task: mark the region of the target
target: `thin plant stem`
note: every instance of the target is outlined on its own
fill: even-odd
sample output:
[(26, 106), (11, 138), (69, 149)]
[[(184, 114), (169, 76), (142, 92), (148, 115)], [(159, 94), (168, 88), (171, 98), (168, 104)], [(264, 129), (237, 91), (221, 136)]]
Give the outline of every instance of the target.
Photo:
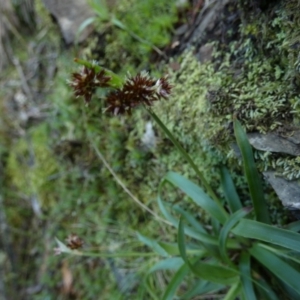
[(149, 253), (141, 252), (130, 252), (110, 253), (101, 253), (87, 252), (83, 252), (75, 250), (71, 250), (67, 252), (63, 251), (62, 253), (69, 253), (78, 256), (98, 257), (107, 258), (134, 257), (153, 257), (153, 256), (157, 257), (158, 255), (157, 253), (153, 252), (147, 252)]
[(134, 202), (138, 204), (141, 208), (145, 210), (155, 217), (158, 220), (168, 225), (172, 225), (171, 223), (158, 216), (158, 215), (144, 204), (136, 197), (135, 197), (121, 180), (114, 171), (110, 165), (104, 157), (97, 146), (96, 145), (88, 129), (87, 122), (87, 118), (84, 110), (81, 112), (83, 113), (84, 125), (85, 129), (87, 133), (87, 136), (99, 159), (100, 159), (111, 174), (115, 180), (117, 184), (119, 184), (122, 188), (130, 197)]
[(130, 191), (121, 180), (113, 170), (102, 154), (97, 147), (94, 142), (91, 138), (89, 138), (92, 145), (98, 157), (109, 171), (111, 173), (115, 180), (130, 197), (134, 202), (135, 202), (142, 208), (148, 212), (152, 215), (157, 219), (162, 222), (168, 225), (172, 225), (172, 224), (165, 220), (161, 218), (153, 211), (149, 208), (133, 195)]
[(155, 113), (154, 111), (150, 109), (145, 107), (147, 111), (163, 131), (172, 142), (177, 149), (190, 165), (195, 172), (197, 176), (198, 176), (211, 198), (215, 200), (215, 201), (219, 206), (223, 208), (223, 206), (207, 181), (192, 159), (189, 155), (173, 135), (160, 119)]

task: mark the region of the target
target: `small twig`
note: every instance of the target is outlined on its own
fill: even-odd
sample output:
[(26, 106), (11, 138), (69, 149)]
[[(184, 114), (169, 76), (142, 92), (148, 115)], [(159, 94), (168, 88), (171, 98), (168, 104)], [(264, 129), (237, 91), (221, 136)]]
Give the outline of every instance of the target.
[(123, 189), (138, 205), (151, 214), (157, 219), (160, 221), (166, 223), (164, 224), (172, 225), (171, 223), (165, 220), (160, 217), (153, 211), (145, 205), (133, 195), (125, 185), (120, 179), (105, 159), (95, 144), (93, 140), (89, 137), (90, 142), (92, 145), (98, 157), (109, 171), (111, 173), (115, 180)]
[(14, 57), (12, 60), (14, 65), (16, 68), (18, 73), (21, 80), (21, 84), (23, 89), (27, 96), (29, 98), (33, 101), (34, 99), (30, 86), (29, 86), (26, 78), (21, 65), (18, 58)]

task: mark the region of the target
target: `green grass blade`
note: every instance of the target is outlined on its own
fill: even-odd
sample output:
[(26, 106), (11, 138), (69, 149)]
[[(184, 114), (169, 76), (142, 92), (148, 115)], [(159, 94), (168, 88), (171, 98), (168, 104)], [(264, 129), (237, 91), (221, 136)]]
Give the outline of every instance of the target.
[(176, 292), (178, 288), (183, 281), (185, 276), (189, 274), (189, 268), (185, 263), (174, 275), (172, 279), (169, 283), (163, 295), (162, 300), (173, 300)]
[(172, 207), (174, 211), (175, 211), (183, 216), (186, 221), (191, 225), (194, 230), (195, 228), (195, 230), (203, 233), (207, 233), (206, 229), (201, 225), (199, 221), (198, 221), (188, 212), (182, 209), (180, 206), (177, 205)]
[(180, 254), (178, 248), (177, 243), (158, 242), (158, 243), (160, 246), (161, 247), (171, 256), (179, 256)]
[(163, 201), (162, 202), (161, 193), (162, 185), (160, 185), (157, 199), (158, 205), (165, 219), (169, 222), (176, 228), (177, 228), (178, 224), (178, 219), (173, 216), (168, 210), (165, 205)]
[(225, 198), (228, 205), (232, 213), (242, 208), (243, 207), (239, 197), (236, 191), (234, 184), (230, 175), (227, 169), (228, 168), (222, 167), (220, 172), (221, 176), (221, 185), (224, 192)]
[(259, 299), (274, 300), (279, 300), (279, 299), (276, 294), (272, 289), (268, 283), (262, 278), (259, 279), (255, 281), (254, 282), (255, 285), (259, 295)]
[(228, 256), (226, 244), (228, 236), (233, 227), (244, 217), (253, 209), (246, 208), (242, 208), (231, 215), (222, 228), (219, 237), (219, 243), (220, 253), (225, 262), (232, 266), (233, 265), (229, 257)]
[(108, 21), (109, 19), (109, 11), (107, 5), (105, 1), (95, 0), (89, 0), (88, 3), (96, 14), (97, 14), (101, 21)]
[(152, 266), (148, 272), (148, 274), (158, 271), (165, 270), (173, 270), (177, 271), (179, 268), (183, 266), (184, 262), (182, 258), (180, 257), (170, 257), (172, 258), (168, 258), (161, 260), (158, 262), (153, 266)]
[(77, 31), (75, 37), (75, 43), (77, 46), (79, 38), (81, 33), (90, 25), (95, 22), (96, 18), (94, 17), (89, 17), (91, 18), (87, 18), (84, 22), (82, 22)]
[[(193, 230), (192, 228), (186, 227), (185, 229), (185, 233), (186, 235), (195, 239), (206, 245), (205, 244), (218, 246), (218, 239), (208, 234)], [(160, 196), (160, 190), (159, 192), (158, 199), (157, 197), (159, 207), (162, 213), (166, 219), (168, 221), (176, 228), (178, 228), (179, 222), (175, 217), (170, 214)], [(229, 241), (227, 247), (231, 249), (239, 249), (240, 247), (239, 243), (235, 241)]]
[(245, 175), (247, 180), (251, 197), (253, 204), (255, 214), (258, 221), (265, 223), (270, 223), (270, 219), (269, 214), (263, 192), (262, 184), (262, 180), (259, 175), (254, 161), (252, 149), (250, 144), (247, 138), (247, 136), (238, 120), (234, 120), (234, 130), (238, 146), (239, 146), (242, 155)]
[(202, 280), (197, 280), (191, 289), (183, 295), (182, 295), (180, 299), (185, 300), (195, 299), (194, 298), (195, 296), (200, 295), (204, 295), (208, 296), (208, 294), (213, 293), (215, 293), (224, 288), (224, 285), (217, 284)]
[[(198, 232), (190, 228), (185, 228), (185, 233), (189, 236), (196, 239), (202, 241), (200, 242), (207, 243), (217, 245), (217, 239), (213, 237), (208, 234), (202, 233), (203, 232)], [(170, 213), (166, 208), (163, 201), (162, 201), (160, 196), (158, 196), (158, 204), (161, 211), (166, 219), (167, 220), (176, 228), (178, 228), (179, 222), (175, 217), (170, 214)]]
[(238, 281), (232, 285), (228, 291), (226, 295), (223, 299), (224, 300), (233, 300), (237, 299), (237, 297), (241, 292), (241, 283)]
[(165, 250), (164, 248), (163, 248), (154, 240), (144, 236), (138, 232), (137, 231), (137, 236), (140, 241), (144, 244), (148, 246), (154, 251), (160, 255), (164, 257), (168, 257), (169, 255)]
[(300, 299), (300, 273), (295, 269), (283, 260), (281, 259), (270, 251), (258, 244), (255, 244), (249, 251), (252, 256), (263, 265), (268, 269), (277, 277), (290, 287), (298, 294)]
[[(163, 248), (170, 256), (176, 256), (180, 255), (180, 254), (177, 243), (170, 243), (162, 242), (158, 242), (158, 243), (162, 249)], [(189, 244), (187, 246), (187, 253), (193, 255), (202, 255), (208, 252), (203, 248), (202, 245), (197, 245), (197, 248), (194, 244), (193, 246)]]
[(243, 290), (244, 295), (246, 300), (255, 300), (257, 299), (254, 291), (253, 284), (251, 278), (251, 270), (250, 257), (249, 253), (243, 252), (242, 252), (239, 265), (239, 269), (241, 274), (241, 278)]
[(195, 164), (194, 162), (189, 155), (173, 135), (165, 125), (160, 119), (152, 110), (148, 109), (147, 110), (150, 115), (155, 121), (157, 124), (163, 131), (171, 141), (177, 149), (181, 155), (189, 164), (201, 181), (202, 184), (207, 191), (207, 192), (210, 196), (217, 204), (220, 208), (223, 208), (222, 204), (219, 200), (215, 193), (205, 178), (202, 173)]
[(189, 262), (187, 257), (186, 254), (185, 240), (184, 231), (183, 219), (181, 216), (178, 228), (178, 246), (180, 254), (183, 260), (189, 265)]
[(221, 227), (221, 225), (219, 221), (217, 219), (213, 218), (211, 219), (212, 233), (212, 234), (216, 236), (219, 236), (220, 231)]
[(184, 233), (184, 227), (183, 220), (181, 217), (178, 230), (178, 247), (182, 258), (189, 267), (193, 273), (201, 278), (215, 283), (224, 284), (232, 284), (239, 280), (239, 272), (233, 269), (228, 268), (218, 264), (218, 262), (210, 264), (201, 262), (198, 257), (196, 263), (191, 263), (188, 258), (186, 253), (186, 249)]
[(240, 280), (239, 279), (239, 272), (231, 268), (222, 266), (218, 263), (212, 262), (214, 263), (205, 263), (201, 261), (199, 261), (192, 265), (192, 270), (194, 274), (203, 279), (212, 282), (226, 285), (230, 285), (235, 283)]
[(180, 189), (194, 201), (198, 205), (208, 213), (214, 218), (218, 220), (221, 224), (225, 223), (228, 217), (228, 215), (224, 208), (217, 205), (215, 201), (210, 198), (201, 188), (183, 176), (177, 173), (173, 172), (168, 172), (164, 179)]
[(232, 232), (237, 235), (248, 238), (260, 240), (269, 243), (283, 247), (300, 252), (300, 234), (285, 229), (277, 228), (273, 226), (255, 221), (247, 219), (242, 219), (237, 225), (237, 226), (233, 228)]
[(299, 232), (300, 230), (300, 220), (293, 222), (287, 225), (286, 228), (288, 230), (294, 231), (295, 232)]

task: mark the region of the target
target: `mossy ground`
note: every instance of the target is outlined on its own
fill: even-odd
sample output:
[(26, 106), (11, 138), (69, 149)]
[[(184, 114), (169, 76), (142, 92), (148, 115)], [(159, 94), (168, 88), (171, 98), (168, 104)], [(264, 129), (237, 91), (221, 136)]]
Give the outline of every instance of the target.
[[(139, 249), (147, 251), (136, 239), (135, 230), (154, 238), (174, 241), (173, 232), (141, 210), (116, 183), (96, 155), (87, 136), (88, 132), (113, 169), (138, 199), (160, 215), (156, 202), (157, 188), (161, 179), (168, 170), (177, 171), (197, 181), (190, 169), (170, 143), (154, 125), (157, 147), (148, 149), (143, 145), (142, 140), (149, 118), (143, 110), (137, 111), (130, 117), (114, 118), (100, 114), (101, 105), (95, 100), (86, 108), (82, 101), (73, 97), (66, 81), (77, 67), (72, 62), (73, 55), (78, 55), (75, 50), (63, 50), (57, 60), (58, 72), (51, 86), (52, 92), (44, 100), (52, 104), (47, 120), (26, 130), (26, 136), (10, 139), (13, 129), (17, 128), (17, 121), (6, 118), (1, 135), (3, 142), (1, 153), (4, 170), (3, 196), (7, 220), (11, 228), (11, 246), (17, 257), (15, 264), (21, 266), (17, 272), (10, 265), (11, 261), (5, 256), (3, 265), (6, 273), (7, 292), (14, 298), (14, 279), (27, 278), (18, 282), (25, 299), (66, 299), (63, 279), (71, 272), (73, 279), (71, 294), (77, 299), (95, 299), (95, 295), (101, 295), (101, 299), (121, 299), (127, 289), (131, 299), (160, 298), (169, 274), (158, 274), (144, 283), (143, 275), (155, 259), (144, 258), (132, 259), (115, 258), (113, 267), (110, 260), (99, 258), (67, 258), (53, 255), (54, 237), (64, 240), (72, 231), (84, 239), (86, 249), (105, 252), (132, 251)], [(191, 50), (174, 59), (181, 65), (178, 71), (168, 71), (175, 90), (172, 98), (154, 107), (155, 111), (188, 151), (214, 189), (221, 195), (219, 188), (219, 166), (224, 163), (229, 167), (244, 201), (248, 201), (245, 182), (238, 162), (229, 145), (233, 141), (232, 126), (232, 115), (237, 115), (248, 131), (268, 132), (291, 123), (295, 125), (299, 124), (299, 51), (297, 42), (299, 17), (296, 13), (297, 1), (291, 1), (287, 4), (266, 5), (261, 13), (241, 17), (240, 27), (235, 29), (238, 35), (227, 44), (209, 40), (214, 46), (213, 60), (200, 65)], [(167, 1), (122, 1), (115, 14), (127, 27), (141, 37), (147, 39), (148, 43), (141, 43), (126, 32), (113, 27), (105, 34), (104, 29), (99, 27), (100, 36), (105, 37), (103, 56), (99, 58), (99, 47), (80, 52), (92, 58), (98, 58), (103, 64), (123, 74), (128, 71), (134, 73), (141, 69), (152, 69), (148, 59), (153, 50), (151, 45), (162, 46), (168, 42), (172, 25), (176, 18), (176, 7)], [(298, 158), (263, 156), (258, 152), (258, 162), (261, 170), (283, 159), (292, 177), (298, 178)], [(279, 208), (280, 204), (270, 188), (266, 186), (271, 209), (279, 223), (285, 223), (285, 217)], [(165, 194), (168, 201), (193, 208), (191, 203), (170, 188)], [(57, 30), (47, 22), (39, 28), (50, 28), (48, 38), (58, 46)], [(33, 213), (31, 201), (34, 197), (38, 201), (42, 213), (39, 217)], [(42, 285), (36, 294), (26, 295), (25, 288)], [(195, 210), (195, 216), (209, 222), (200, 210)], [(160, 65), (152, 73), (159, 73), (163, 69)], [(27, 53), (22, 52), (19, 57), (27, 58)], [(123, 288), (116, 278), (122, 277)], [(34, 164), (29, 160), (33, 152)], [(156, 18), (150, 20), (149, 15), (153, 16), (154, 11)]]

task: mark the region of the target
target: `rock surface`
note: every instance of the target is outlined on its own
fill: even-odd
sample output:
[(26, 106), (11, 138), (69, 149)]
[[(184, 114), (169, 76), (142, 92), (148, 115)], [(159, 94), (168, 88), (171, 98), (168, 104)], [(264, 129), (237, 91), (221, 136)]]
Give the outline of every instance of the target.
[[(74, 43), (79, 29), (83, 22), (95, 15), (93, 11), (88, 4), (86, 0), (43, 0), (44, 5), (55, 18), (59, 26), (66, 44), (70, 44)], [(93, 30), (93, 26), (89, 25), (81, 32), (78, 38), (78, 42), (84, 41), (87, 37)]]
[[(255, 133), (251, 133), (247, 134), (250, 143), (255, 149), (268, 152), (288, 154), (294, 156), (300, 156), (300, 132), (299, 128), (294, 130), (290, 130), (288, 134), (281, 135), (277, 133), (272, 132), (265, 134)], [(263, 172), (265, 178), (271, 185), (282, 202), (282, 204), (288, 208), (295, 209), (300, 209), (300, 185), (297, 180), (291, 181), (284, 178), (280, 176), (276, 170), (271, 171)]]
[[(266, 151), (275, 153), (279, 153), (288, 154), (294, 156), (300, 156), (300, 129), (295, 129), (294, 131), (290, 131), (289, 135), (285, 135), (283, 136), (278, 133), (273, 133), (275, 132), (265, 134), (255, 133), (248, 133), (247, 136), (250, 143), (255, 149), (262, 151)], [(271, 185), (284, 206), (290, 209), (300, 210), (300, 184), (299, 180), (288, 180), (281, 176), (279, 172), (275, 170), (270, 170), (263, 173), (266, 181)], [(241, 154), (237, 144), (232, 144), (231, 146), (234, 152), (237, 157), (241, 158)]]
[(300, 156), (300, 144), (299, 133), (297, 130), (296, 135), (292, 134), (288, 137), (283, 137), (273, 132), (265, 134), (255, 133), (251, 133), (247, 134), (250, 143), (254, 148), (258, 150), (279, 153), (283, 153), (295, 156)]
[(271, 185), (282, 202), (283, 205), (288, 208), (295, 209), (300, 209), (300, 186), (297, 180), (293, 181), (287, 180), (282, 177), (278, 176), (275, 171), (267, 171), (263, 173), (266, 179)]

